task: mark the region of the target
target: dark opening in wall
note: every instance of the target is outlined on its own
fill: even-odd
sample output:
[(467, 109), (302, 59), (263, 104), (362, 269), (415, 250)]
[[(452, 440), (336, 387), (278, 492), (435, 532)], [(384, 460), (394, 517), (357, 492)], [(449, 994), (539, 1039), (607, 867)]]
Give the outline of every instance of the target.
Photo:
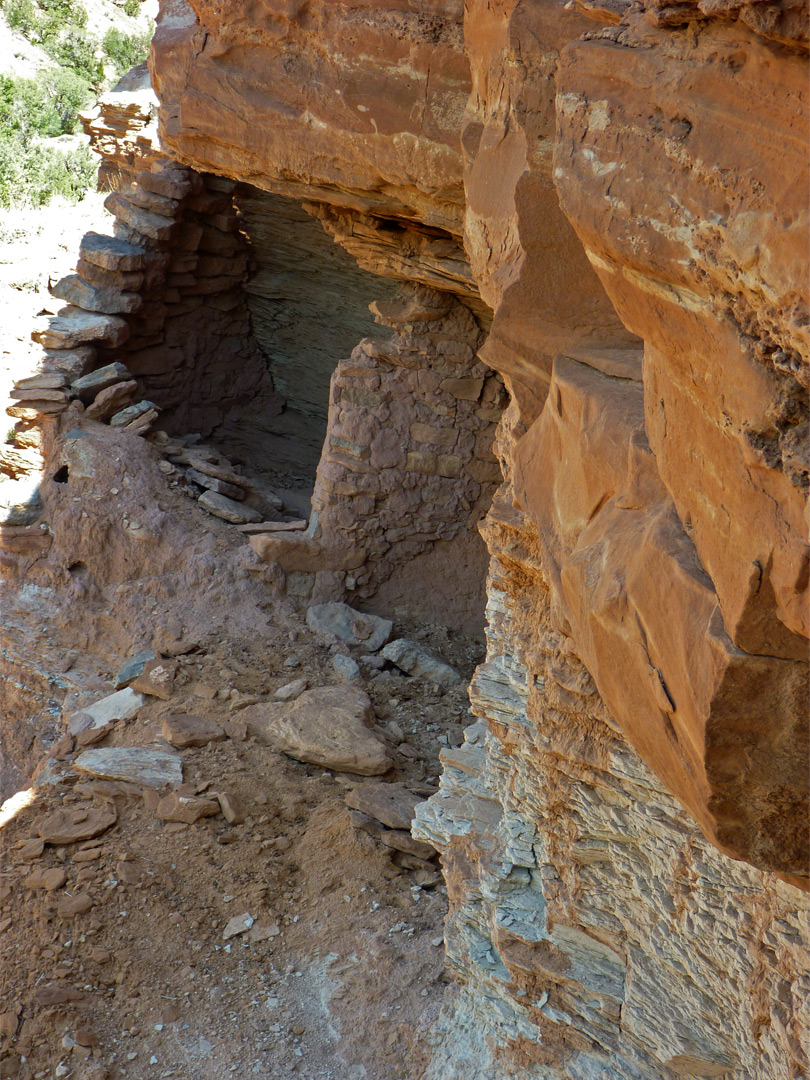
[(215, 431), (216, 442), (223, 450), (263, 473), (289, 504), (307, 513), (327, 428), (330, 380), (339, 362), (349, 357), (360, 340), (368, 335), (388, 337), (388, 331), (377, 326), (369, 310), (369, 302), (394, 295), (396, 284), (360, 269), (354, 259), (325, 232), (320, 222), (305, 212), (298, 202), (240, 184), (234, 193), (242, 231), (249, 247), (251, 268), (245, 287), (253, 336), (266, 362), (275, 389), (284, 402), (281, 412), (257, 414), (245, 409), (229, 417)]

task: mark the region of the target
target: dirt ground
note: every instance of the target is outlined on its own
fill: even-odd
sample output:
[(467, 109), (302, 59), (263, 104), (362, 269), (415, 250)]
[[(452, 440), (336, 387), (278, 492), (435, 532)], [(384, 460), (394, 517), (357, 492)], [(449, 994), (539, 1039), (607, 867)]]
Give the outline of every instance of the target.
[[(439, 873), (417, 867), (353, 825), (345, 801), (348, 790), (376, 780), (300, 763), (247, 736), (239, 717), (248, 702), (272, 700), (277, 688), (304, 676), (311, 687), (345, 685), (332, 663), (334, 653), (364, 654), (310, 632), (301, 610), (252, 565), (246, 538), (233, 527), (205, 514), (158, 465), (159, 455), (143, 440), (114, 433), (94, 477), (65, 492), (51, 487), (56, 546), (74, 543), (79, 554), (69, 567), (0, 580), (0, 706), (6, 778), (27, 769), (37, 777), (12, 784), (30, 793), (0, 810), (0, 1077), (100, 1079), (153, 1077), (217, 1080), (226, 1076), (344, 1080), (418, 1080), (430, 1055), (430, 1027), (454, 988), (445, 974), (442, 929), (448, 899)], [(245, 821), (230, 824), (221, 813), (187, 824), (159, 819), (152, 790), (142, 785), (94, 779), (75, 767), (76, 750), (62, 742), (69, 716), (114, 691), (116, 672), (126, 658), (148, 647), (174, 657), (178, 670), (169, 699), (150, 697), (134, 719), (119, 722), (99, 746), (165, 746), (161, 721), (168, 714), (192, 714), (220, 723), (228, 737), (182, 751), (185, 796), (237, 796)], [(458, 744), (471, 717), (464, 687), (483, 651), (481, 642), (451, 635), (441, 626), (395, 625), (394, 635), (414, 638), (460, 673), (461, 688), (443, 692), (428, 681), (361, 663), (361, 686), (374, 705), (374, 733), (385, 742), (395, 766), (382, 779), (402, 782), (423, 796), (436, 788), (441, 747)], [(98, 225), (99, 206), (93, 199), (72, 218), (42, 215), (3, 254), (0, 311), (2, 362), (10, 379), (30, 362), (25, 323), (43, 301), (43, 283), (68, 269), (82, 231)], [(105, 813), (115, 821), (95, 837), (42, 844), (38, 836), (58, 810), (78, 826)], [(245, 914), (251, 928), (226, 940), (228, 921)], [(114, 439), (133, 439), (124, 453)], [(143, 546), (143, 528), (155, 541)]]

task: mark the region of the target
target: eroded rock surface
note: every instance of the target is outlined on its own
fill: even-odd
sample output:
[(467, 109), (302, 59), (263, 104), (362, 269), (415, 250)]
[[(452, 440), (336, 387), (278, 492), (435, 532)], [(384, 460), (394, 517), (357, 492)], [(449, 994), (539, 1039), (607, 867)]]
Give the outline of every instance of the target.
[[(94, 475), (119, 476), (90, 430), (67, 439), (68, 373), (127, 354), (128, 372), (165, 392), (165, 404), (181, 416), (183, 379), (199, 346), (215, 348), (224, 364), (194, 366), (195, 413), (210, 428), (220, 415), (206, 406), (206, 392), (238, 405), (252, 394), (278, 408), (257, 352), (244, 339), (248, 309), (240, 292), (249, 271), (244, 232), (252, 214), (265, 244), (276, 222), (288, 253), (295, 217), (246, 192), (241, 227), (234, 182), (297, 199), (363, 269), (386, 279), (372, 311), (384, 331), (334, 356), (324, 443), (307, 528), (250, 532), (242, 575), (283, 586), (289, 601), (320, 605), (357, 600), (370, 609), (421, 590), (450, 612), (482, 526), (489, 553), (487, 657), (470, 690), (478, 723), (444, 752), (440, 792), (416, 807), (415, 836), (366, 812), (374, 800), (356, 799), (354, 823), (430, 874), (429, 854), (441, 850), (451, 906), (445, 930), (449, 965), (464, 986), (439, 1020), (432, 1018), (432, 1055), (413, 1067), (426, 1079), (672, 1080), (673, 1077), (797, 1080), (808, 1073), (808, 341), (807, 17), (795, 3), (668, 3), (665, 0), (263, 2), (234, 11), (214, 0), (164, 0), (150, 63), (159, 106), (130, 101), (124, 135), (115, 139), (109, 102), (90, 129), (110, 165), (121, 162), (127, 182), (111, 198), (116, 241), (86, 238), (77, 279), (57, 286), (57, 295), (115, 314), (82, 314), (78, 307), (36, 333), (61, 359), (48, 361), (50, 383), (21, 383), (12, 411), (22, 426), (39, 423), (80, 489), (89, 495)], [(247, 705), (237, 723), (277, 749), (320, 767), (383, 773), (393, 760), (372, 723), (363, 691), (343, 684)], [(20, 529), (48, 513), (50, 564), (64, 577), (93, 544), (80, 509), (48, 483)], [(165, 511), (124, 520), (127, 535), (99, 576), (105, 582), (146, 572), (146, 545), (173, 534)], [(257, 323), (279, 320), (280, 273), (260, 258), (252, 304)], [(161, 499), (143, 443), (132, 455), (152, 508)], [(325, 387), (309, 372), (300, 407), (324, 414)], [(252, 517), (245, 501), (220, 489), (204, 501), (234, 498), (232, 518)], [(366, 323), (353, 312), (341, 313), (338, 338)], [(183, 446), (168, 456), (203, 475)], [(4, 544), (33, 547), (30, 534), (4, 534)], [(199, 584), (220, 568), (212, 558), (199, 564)], [(193, 650), (179, 627), (172, 656)], [(317, 364), (330, 354), (326, 316)], [(206, 333), (187, 338), (190, 312)]]

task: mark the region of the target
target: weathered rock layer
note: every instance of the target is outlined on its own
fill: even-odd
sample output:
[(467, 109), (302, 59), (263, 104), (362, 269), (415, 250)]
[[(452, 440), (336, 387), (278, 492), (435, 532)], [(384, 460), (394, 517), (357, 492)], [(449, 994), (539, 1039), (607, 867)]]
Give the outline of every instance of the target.
[[(193, 373), (196, 408), (212, 393), (278, 401), (245, 328), (244, 237), (257, 213), (266, 245), (277, 223), (289, 253), (296, 214), (272, 213), (256, 190), (294, 198), (363, 269), (384, 279), (373, 311), (391, 336), (368, 336), (332, 365), (325, 441), (307, 530), (259, 533), (250, 540), (256, 555), (305, 602), (379, 598), (428, 586), (439, 609), (468, 585), (459, 567), (481, 565), (474, 528), (493, 502), (482, 529), (489, 550), (488, 655), (470, 690), (478, 722), (461, 749), (447, 752), (441, 792), (417, 809), (416, 833), (442, 850), (451, 900), (447, 956), (464, 989), (443, 1022), (428, 1076), (672, 1080), (676, 1077), (794, 1080), (808, 1073), (808, 852), (808, 389), (810, 385), (806, 19), (795, 4), (593, 0), (389, 0), (380, 3), (264, 0), (239, 9), (210, 0), (164, 0), (150, 62), (163, 158), (144, 157), (112, 200), (121, 240), (147, 239), (162, 298), (123, 272), (100, 359), (122, 353), (169, 396)], [(254, 329), (273, 322), (280, 275), (262, 255), (252, 288)], [(323, 414), (326, 388), (311, 372), (301, 389), (302, 409)], [(174, 313), (200, 318), (194, 341), (171, 341)], [(241, 232), (232, 201), (232, 183), (246, 184)], [(94, 275), (80, 269), (75, 301), (83, 307)], [(347, 309), (340, 317), (340, 339), (366, 319)], [(199, 352), (226, 356), (228, 367), (199, 364)], [(324, 326), (318, 363), (329, 366), (329, 326)], [(284, 356), (280, 378), (292, 386), (295, 357)], [(354, 271), (344, 277), (347, 297), (361, 294)], [(216, 274), (204, 239), (221, 242)]]

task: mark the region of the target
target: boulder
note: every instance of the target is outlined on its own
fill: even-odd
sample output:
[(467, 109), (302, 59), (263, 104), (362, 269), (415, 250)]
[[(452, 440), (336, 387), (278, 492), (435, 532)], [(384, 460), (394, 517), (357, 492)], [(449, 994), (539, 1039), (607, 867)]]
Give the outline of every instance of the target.
[(308, 608), (306, 618), (308, 627), (321, 635), (333, 635), (346, 644), (359, 646), (368, 652), (377, 652), (390, 638), (393, 627), (392, 621), (373, 615), (359, 612), (344, 603), (317, 604)]
[(286, 704), (264, 703), (251, 706), (242, 713), (251, 734), (261, 741), (296, 759), (339, 771), (367, 775), (376, 775), (386, 772), (391, 766), (386, 747), (368, 728), (375, 718), (370, 699), (363, 691), (351, 686), (317, 688), (305, 692), (294, 701)]
[(453, 668), (439, 660), (419, 645), (407, 639), (397, 639), (384, 647), (381, 651), (381, 655), (403, 671), (414, 677), (424, 676), (437, 685), (447, 690), (462, 684), (461, 678)]

